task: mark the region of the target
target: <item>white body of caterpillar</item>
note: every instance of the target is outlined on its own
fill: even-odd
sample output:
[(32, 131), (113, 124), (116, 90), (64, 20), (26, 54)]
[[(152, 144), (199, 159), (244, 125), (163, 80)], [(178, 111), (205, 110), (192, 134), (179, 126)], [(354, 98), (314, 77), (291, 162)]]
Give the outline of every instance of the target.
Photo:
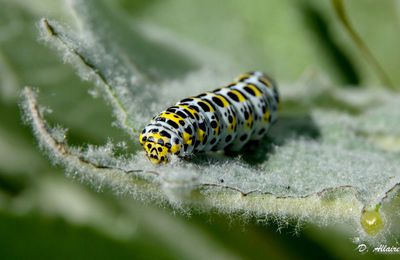
[(153, 118), (151, 122), (145, 127), (140, 135), (139, 140), (146, 152), (148, 158), (155, 164), (168, 161), (169, 154), (174, 154), (182, 157), (186, 157), (198, 152), (225, 150), (238, 151), (250, 140), (260, 140), (268, 130), (270, 126), (277, 118), (277, 110), (279, 102), (279, 96), (277, 87), (273, 80), (261, 72), (250, 72), (241, 75), (232, 83), (224, 87), (179, 101), (176, 105), (170, 107)]

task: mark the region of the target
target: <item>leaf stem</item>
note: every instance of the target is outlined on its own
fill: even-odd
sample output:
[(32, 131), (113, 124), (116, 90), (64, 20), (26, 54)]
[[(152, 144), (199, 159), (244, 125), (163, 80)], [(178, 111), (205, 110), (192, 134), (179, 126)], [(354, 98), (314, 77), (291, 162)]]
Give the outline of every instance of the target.
[(366, 59), (374, 69), (381, 81), (386, 87), (392, 90), (396, 90), (397, 89), (392, 82), (389, 76), (388, 76), (383, 68), (375, 57), (371, 51), (351, 24), (345, 9), (344, 5), (343, 0), (330, 0), (333, 6), (336, 14), (339, 19), (352, 39), (361, 51)]

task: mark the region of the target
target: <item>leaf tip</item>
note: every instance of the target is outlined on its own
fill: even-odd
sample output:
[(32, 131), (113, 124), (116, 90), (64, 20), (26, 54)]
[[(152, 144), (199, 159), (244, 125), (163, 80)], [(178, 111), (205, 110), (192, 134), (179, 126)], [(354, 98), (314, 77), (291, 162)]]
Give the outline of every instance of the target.
[(48, 19), (46, 18), (42, 18), (39, 22), (39, 27), (45, 31), (48, 35), (53, 36), (57, 35), (57, 33), (54, 29), (52, 25), (50, 24)]

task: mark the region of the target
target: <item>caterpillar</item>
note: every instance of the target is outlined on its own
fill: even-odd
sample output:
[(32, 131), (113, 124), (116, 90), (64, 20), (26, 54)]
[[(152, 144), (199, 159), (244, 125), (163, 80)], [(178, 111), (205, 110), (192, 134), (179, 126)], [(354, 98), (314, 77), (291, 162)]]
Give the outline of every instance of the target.
[(276, 121), (279, 96), (276, 83), (264, 73), (257, 71), (242, 74), (232, 83), (227, 86), (184, 99), (163, 111), (152, 119), (139, 136), (139, 140), (151, 162), (155, 164), (168, 162), (170, 153), (182, 158), (190, 157), (193, 153), (223, 150), (238, 151), (250, 140), (260, 140), (268, 130), (271, 124)]

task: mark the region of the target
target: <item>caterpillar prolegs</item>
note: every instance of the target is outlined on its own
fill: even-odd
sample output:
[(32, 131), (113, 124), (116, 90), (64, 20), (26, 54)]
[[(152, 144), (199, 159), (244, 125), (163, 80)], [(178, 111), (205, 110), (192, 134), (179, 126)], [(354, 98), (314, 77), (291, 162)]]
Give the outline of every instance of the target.
[(150, 161), (155, 164), (168, 162), (169, 155), (174, 154), (180, 157), (187, 157), (195, 153), (202, 152), (223, 150), (238, 151), (250, 140), (260, 140), (268, 130), (270, 126), (277, 118), (277, 109), (279, 102), (279, 95), (275, 82), (263, 73), (258, 71), (242, 74), (232, 83), (224, 87), (192, 97), (184, 99), (154, 117), (141, 133), (139, 139)]

